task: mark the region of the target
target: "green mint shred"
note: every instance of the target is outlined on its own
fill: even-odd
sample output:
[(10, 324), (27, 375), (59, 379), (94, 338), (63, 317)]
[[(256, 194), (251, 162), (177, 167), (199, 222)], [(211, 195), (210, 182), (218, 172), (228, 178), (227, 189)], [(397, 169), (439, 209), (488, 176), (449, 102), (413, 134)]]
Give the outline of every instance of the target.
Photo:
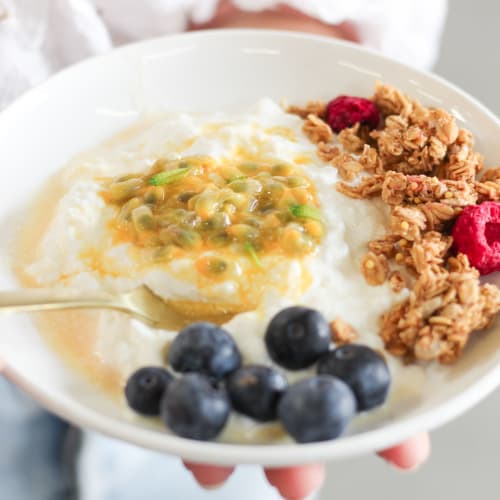
[(257, 253), (255, 248), (252, 243), (248, 242), (247, 241), (244, 245), (245, 250), (249, 255), (253, 261), (258, 267), (263, 268), (262, 262)]
[(178, 168), (158, 173), (151, 177), (148, 184), (155, 186), (160, 186), (168, 184), (173, 182), (183, 177), (188, 174), (190, 168)]
[(320, 210), (315, 207), (307, 205), (292, 205), (290, 208), (290, 212), (296, 217), (301, 218), (305, 218), (315, 220), (321, 222), (323, 221), (322, 215)]

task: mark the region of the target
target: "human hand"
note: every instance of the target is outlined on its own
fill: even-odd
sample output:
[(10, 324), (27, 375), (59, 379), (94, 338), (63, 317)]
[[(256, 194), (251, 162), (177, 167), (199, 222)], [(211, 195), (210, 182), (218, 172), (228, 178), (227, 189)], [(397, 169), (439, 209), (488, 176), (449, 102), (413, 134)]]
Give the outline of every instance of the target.
[[(323, 464), (309, 464), (304, 466), (273, 468), (265, 468), (264, 471), (268, 482), (278, 490), (282, 497), (288, 500), (299, 500), (306, 497), (318, 489), (323, 483), (325, 476), (325, 469)], [(430, 454), (430, 439), (428, 433), (422, 433), (398, 445), (378, 453), (378, 455), (397, 468), (403, 470), (413, 470), (425, 462)], [(205, 488), (213, 488), (223, 485), (232, 473), (235, 467), (224, 467), (184, 462), (185, 467), (192, 473), (199, 485)]]

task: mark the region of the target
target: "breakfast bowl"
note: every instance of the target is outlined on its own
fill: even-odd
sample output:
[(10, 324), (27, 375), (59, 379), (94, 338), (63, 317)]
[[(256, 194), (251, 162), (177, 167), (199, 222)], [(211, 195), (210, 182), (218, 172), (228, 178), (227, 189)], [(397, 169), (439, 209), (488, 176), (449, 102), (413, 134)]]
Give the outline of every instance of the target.
[[(60, 181), (80, 186), (83, 204), (93, 200), (105, 210), (116, 183), (129, 182), (139, 160), (135, 153), (149, 151), (148, 137), (137, 131), (140, 120), (161, 136), (161, 147), (168, 151), (171, 138), (178, 136), (191, 161), (205, 162), (205, 156), (234, 139), (226, 123), (239, 130), (239, 137), (248, 134), (247, 120), (267, 126), (259, 137), (259, 147), (286, 155), (290, 143), (298, 165), (316, 147), (289, 137), (287, 126), (301, 133), (302, 119), (285, 113), (277, 103), (283, 101), (302, 105), (311, 100), (329, 100), (340, 95), (371, 97), (376, 80), (386, 82), (427, 106), (446, 109), (458, 124), (474, 133), (474, 149), (484, 155), (484, 165), (493, 166), (500, 160), (500, 121), (482, 105), (446, 81), (352, 44), (314, 36), (269, 31), (233, 30), (183, 34), (131, 45), (71, 67), (26, 94), (0, 114), (0, 173), (3, 183), (0, 211), (4, 233), (0, 264), (0, 288), (6, 290), (20, 288), (19, 273), (51, 277), (55, 272), (70, 278), (76, 256), (64, 232), (70, 216), (77, 220), (83, 205), (60, 204), (59, 230), (47, 239), (57, 251), (29, 266), (24, 255), (42, 238), (53, 211), (48, 204), (35, 204), (44, 190), (55, 201)], [(386, 448), (423, 431), (431, 430), (468, 410), (500, 384), (500, 342), (496, 324), (474, 335), (457, 361), (441, 366), (435, 360), (406, 365), (390, 361), (394, 387), (387, 404), (373, 413), (356, 417), (341, 438), (301, 445), (286, 439), (271, 439), (277, 430), (272, 425), (255, 440), (241, 434), (208, 443), (169, 434), (156, 420), (139, 417), (125, 407), (122, 394), (115, 390), (124, 383), (107, 364), (138, 367), (146, 362), (152, 345), (159, 352), (164, 342), (173, 338), (136, 327), (129, 329), (119, 314), (104, 326), (114, 333), (100, 345), (99, 359), (90, 361), (86, 352), (93, 346), (89, 327), (79, 316), (51, 314), (49, 319), (31, 315), (1, 315), (0, 357), (5, 363), (4, 375), (49, 410), (75, 424), (142, 446), (199, 462), (219, 464), (256, 463), (275, 467), (331, 459), (338, 459)], [(284, 275), (287, 291), (307, 279), (280, 254), (272, 264), (273, 272), (246, 272), (247, 266), (262, 267), (261, 259), (256, 255), (255, 248), (247, 245), (240, 288), (209, 287), (192, 289), (198, 277), (183, 282), (150, 276), (145, 283), (159, 293), (166, 288), (184, 301), (196, 292), (208, 301), (208, 310), (219, 307), (233, 316), (228, 328), (242, 346), (265, 360), (262, 317), (252, 316), (259, 290), (270, 285), (278, 290)], [(327, 257), (311, 268), (317, 275), (324, 274), (325, 287), (302, 301), (290, 296), (283, 302), (281, 295), (269, 308), (274, 313), (295, 301), (312, 308), (333, 301), (333, 311), (354, 319), (366, 310), (379, 312), (388, 307), (389, 293), (384, 287), (359, 288), (356, 273), (344, 282), (327, 266), (332, 263)], [(335, 235), (342, 222), (355, 229), (353, 240), (365, 241), (379, 236), (376, 208), (357, 211), (350, 208), (353, 201), (338, 194), (324, 210), (327, 232)], [(84, 166), (99, 167), (103, 161), (115, 165), (123, 160), (134, 163), (131, 171), (110, 170), (109, 193), (80, 182), (73, 174)], [(335, 191), (333, 173), (322, 178), (311, 166), (310, 175), (316, 191), (302, 193), (313, 204)], [(156, 163), (147, 166), (152, 197), (156, 186), (167, 183)], [(237, 195), (253, 187), (247, 175), (228, 179), (227, 184), (239, 183)], [(362, 255), (342, 247), (351, 269), (358, 269)], [(208, 148), (208, 134), (197, 143), (189, 138), (193, 130), (209, 133), (215, 150)], [(50, 323), (58, 331), (57, 338), (40, 334), (41, 322)], [(186, 174), (176, 162), (167, 179), (179, 180)], [(331, 237), (327, 255), (339, 253), (342, 245)], [(29, 229), (30, 238), (23, 248), (18, 246), (19, 234)], [(325, 297), (337, 277), (343, 288)], [(185, 259), (186, 277), (198, 265)], [(109, 156), (95, 156), (101, 144), (111, 152)], [(379, 338), (368, 342), (374, 349), (384, 347)], [(70, 176), (59, 172), (69, 162), (73, 169)], [(150, 217), (150, 211), (139, 204), (133, 208)], [(298, 184), (304, 181), (292, 169), (288, 172)], [(294, 205), (292, 214), (300, 218), (302, 205)], [(170, 122), (154, 121), (167, 112)], [(219, 176), (211, 177), (211, 183), (227, 182)], [(72, 287), (89, 286), (87, 281), (79, 280)], [(365, 330), (378, 330), (375, 319)], [(122, 277), (115, 266), (106, 272)], [(113, 266), (119, 261), (119, 254), (112, 254)], [(490, 274), (487, 281), (496, 283), (496, 274)], [(205, 207), (205, 198), (192, 203)], [(127, 238), (129, 233), (120, 229), (120, 238)], [(207, 229), (207, 238), (217, 237)], [(285, 233), (279, 246), (288, 241)], [(40, 284), (51, 285), (49, 277)], [(283, 275), (275, 273), (284, 266)], [(240, 156), (242, 144), (236, 144)]]

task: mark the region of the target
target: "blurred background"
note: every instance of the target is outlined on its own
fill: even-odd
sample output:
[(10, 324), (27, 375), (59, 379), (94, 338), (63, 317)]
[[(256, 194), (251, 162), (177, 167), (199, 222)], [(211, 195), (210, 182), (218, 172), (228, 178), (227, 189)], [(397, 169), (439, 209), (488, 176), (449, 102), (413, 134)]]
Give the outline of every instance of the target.
[[(375, 456), (329, 464), (326, 485), (318, 499), (325, 500), (361, 499), (367, 495), (371, 498), (389, 500), (451, 499), (456, 500), (491, 500), (500, 498), (498, 473), (500, 460), (500, 389), (492, 396), (459, 419), (432, 434), (433, 450), (431, 460), (418, 471), (407, 473), (398, 473)], [(441, 49), (441, 55), (433, 71), (467, 91), (500, 116), (500, 38), (498, 32), (500, 17), (500, 3), (496, 0), (449, 0), (449, 12)]]

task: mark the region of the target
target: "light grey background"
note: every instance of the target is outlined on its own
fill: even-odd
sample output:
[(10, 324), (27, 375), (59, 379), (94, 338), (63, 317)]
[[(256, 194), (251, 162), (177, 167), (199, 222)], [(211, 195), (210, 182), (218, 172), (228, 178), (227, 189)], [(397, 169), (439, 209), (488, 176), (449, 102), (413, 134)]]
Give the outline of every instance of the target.
[[(326, 484), (320, 496), (320, 500), (356, 500), (360, 499), (389, 500), (491, 500), (500, 498), (500, 389), (480, 405), (457, 420), (432, 434), (433, 453), (430, 461), (418, 471), (409, 473), (398, 473), (375, 456), (329, 464)], [(449, 15), (443, 39), (441, 55), (434, 71), (462, 88), (481, 101), (499, 116), (500, 113), (500, 2), (496, 0), (449, 0)]]

